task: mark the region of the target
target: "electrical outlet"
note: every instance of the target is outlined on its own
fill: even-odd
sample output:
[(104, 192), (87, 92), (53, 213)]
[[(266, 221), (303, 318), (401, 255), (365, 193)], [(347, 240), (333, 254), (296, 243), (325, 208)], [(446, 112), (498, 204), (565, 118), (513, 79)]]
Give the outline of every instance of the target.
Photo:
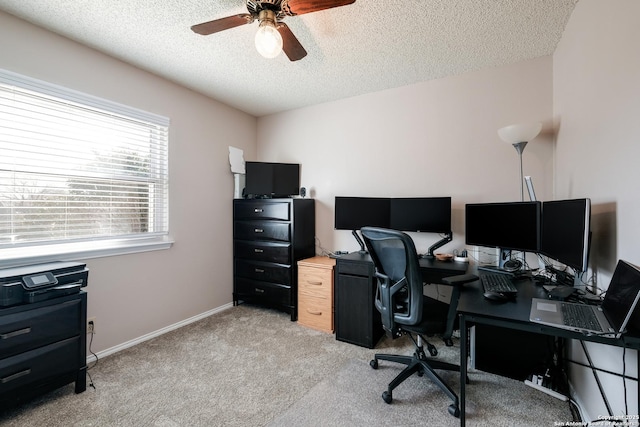
[(86, 329), (88, 334), (91, 333), (95, 333), (96, 331), (95, 326), (96, 328), (96, 319), (95, 317), (91, 317), (87, 319), (87, 325)]

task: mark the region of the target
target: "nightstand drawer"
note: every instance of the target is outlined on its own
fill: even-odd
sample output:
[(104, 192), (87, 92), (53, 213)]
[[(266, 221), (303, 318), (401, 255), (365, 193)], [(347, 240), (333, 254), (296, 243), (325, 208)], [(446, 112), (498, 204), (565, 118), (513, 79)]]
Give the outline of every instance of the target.
[(55, 305), (51, 305), (0, 317), (0, 354), (2, 358), (8, 357), (25, 351), (67, 338), (80, 335), (81, 331), (81, 300), (77, 299)]
[[(50, 344), (33, 350), (0, 360), (0, 393), (6, 393), (22, 386), (33, 384), (44, 379), (67, 373), (76, 373), (78, 364), (85, 361), (78, 361), (80, 350), (80, 336), (71, 338)], [(68, 363), (72, 361), (77, 363)]]

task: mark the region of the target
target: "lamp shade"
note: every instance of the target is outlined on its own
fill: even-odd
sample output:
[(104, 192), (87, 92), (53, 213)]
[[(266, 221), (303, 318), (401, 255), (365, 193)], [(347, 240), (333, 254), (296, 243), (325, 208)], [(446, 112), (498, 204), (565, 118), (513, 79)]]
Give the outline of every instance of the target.
[(537, 123), (525, 124), (515, 124), (498, 129), (498, 136), (504, 141), (513, 144), (521, 142), (528, 142), (537, 136), (540, 132), (542, 127), (542, 123), (538, 122)]

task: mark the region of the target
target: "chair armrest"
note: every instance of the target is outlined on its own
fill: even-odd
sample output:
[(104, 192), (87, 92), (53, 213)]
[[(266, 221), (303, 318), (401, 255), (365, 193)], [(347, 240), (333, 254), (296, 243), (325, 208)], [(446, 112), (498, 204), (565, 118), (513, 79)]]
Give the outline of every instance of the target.
[(463, 284), (475, 281), (479, 279), (478, 275), (472, 274), (465, 274), (463, 275), (459, 275), (446, 277), (442, 279), (442, 283), (448, 285), (455, 286), (459, 286)]

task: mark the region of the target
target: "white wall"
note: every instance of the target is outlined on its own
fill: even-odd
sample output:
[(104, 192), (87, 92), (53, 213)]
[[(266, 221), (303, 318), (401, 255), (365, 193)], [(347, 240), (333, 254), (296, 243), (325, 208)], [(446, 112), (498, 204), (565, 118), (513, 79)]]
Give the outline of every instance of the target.
[[(561, 41), (554, 55), (554, 117), (557, 129), (554, 195), (558, 198), (591, 197), (593, 207), (592, 224), (593, 237), (591, 262), (599, 287), (606, 289), (618, 258), (640, 266), (640, 224), (638, 220), (640, 212), (639, 182), (640, 136), (640, 53), (638, 48), (640, 4), (637, 0), (614, 0), (606, 2), (595, 0), (580, 0), (567, 25)], [(571, 380), (592, 419), (607, 413), (591, 371), (573, 366)], [(622, 350), (614, 348), (593, 345), (588, 347), (597, 367), (622, 373)], [(622, 381), (619, 377), (598, 372), (610, 404), (617, 415), (625, 413), (625, 399)], [(637, 381), (627, 381), (628, 414), (637, 414)], [(637, 377), (637, 352), (627, 351), (627, 374)], [(578, 345), (574, 345), (571, 357), (582, 362), (587, 361)]]
[(89, 260), (88, 315), (96, 317), (96, 333), (92, 349), (97, 352), (114, 347), (192, 317), (230, 303), (232, 299), (232, 218), (233, 179), (228, 162), (228, 145), (244, 149), (248, 159), (256, 155), (256, 119), (208, 98), (71, 41), (0, 12), (0, 67), (9, 70), (165, 116), (170, 117), (170, 233), (175, 239), (174, 247), (167, 250)]
[[(552, 189), (552, 138), (548, 131), (552, 129), (552, 57), (544, 57), (509, 66), (471, 73), (351, 98), (265, 117), (258, 118), (258, 159), (265, 161), (288, 161), (301, 163), (301, 184), (311, 189), (312, 197), (316, 198), (316, 233), (322, 247), (327, 250), (356, 250), (359, 246), (348, 231), (334, 231), (333, 207), (335, 196), (370, 196), (393, 197), (452, 196), (454, 241), (443, 247), (442, 251), (464, 248), (464, 203), (520, 200), (518, 155), (513, 147), (499, 139), (496, 129), (514, 123), (540, 121), (544, 123), (543, 133), (528, 144), (524, 152), (524, 174), (533, 176), (539, 199), (550, 197)], [(419, 252), (423, 252), (440, 237), (435, 235), (412, 233)]]

